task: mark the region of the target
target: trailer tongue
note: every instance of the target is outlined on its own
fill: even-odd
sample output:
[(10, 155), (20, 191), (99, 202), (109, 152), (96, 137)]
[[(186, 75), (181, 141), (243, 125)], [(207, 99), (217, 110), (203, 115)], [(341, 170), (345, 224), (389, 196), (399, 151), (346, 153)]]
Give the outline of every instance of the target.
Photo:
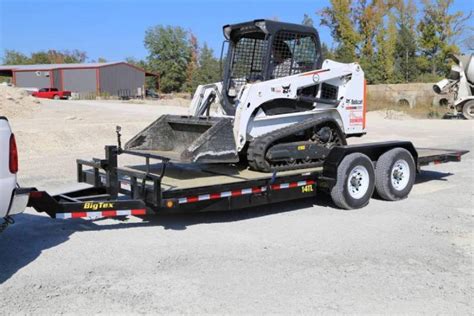
[[(105, 159), (77, 160), (77, 181), (87, 183), (92, 187), (71, 192), (53, 196), (44, 191), (34, 190), (30, 195), (29, 205), (38, 211), (47, 213), (50, 217), (59, 219), (112, 217), (133, 215), (137, 216), (166, 213), (215, 211), (237, 209), (316, 196), (319, 193), (330, 193), (336, 205), (343, 208), (357, 208), (367, 205), (374, 191), (374, 179), (380, 172), (375, 172), (370, 166), (392, 153), (407, 151), (413, 159), (417, 170), (399, 169), (400, 159), (387, 171), (387, 183), (397, 183), (406, 183), (402, 196), (387, 199), (393, 200), (406, 197), (410, 191), (414, 181), (414, 173), (425, 165), (460, 161), (466, 150), (420, 149), (416, 150), (410, 142), (385, 142), (368, 144), (334, 147), (321, 167), (290, 171), (263, 173), (240, 168), (234, 165), (221, 165), (173, 164), (169, 159), (153, 153), (136, 150), (122, 150), (115, 146), (106, 146)], [(118, 162), (119, 155), (133, 155), (145, 158), (145, 164), (131, 167), (119, 167)], [(364, 165), (364, 157), (368, 157), (372, 164)], [(363, 171), (361, 175), (353, 174), (354, 170)], [(338, 187), (343, 189), (342, 195), (337, 194)], [(401, 181), (405, 175), (407, 181)], [(364, 178), (364, 171), (369, 176)]]

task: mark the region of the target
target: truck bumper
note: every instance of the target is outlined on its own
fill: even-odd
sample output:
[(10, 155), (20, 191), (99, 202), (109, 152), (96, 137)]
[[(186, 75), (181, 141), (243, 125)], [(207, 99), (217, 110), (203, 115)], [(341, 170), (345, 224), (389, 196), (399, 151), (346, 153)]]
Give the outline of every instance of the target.
[(31, 189), (27, 188), (17, 188), (16, 190), (15, 188), (9, 210), (7, 214), (9, 216), (21, 213), (26, 209), (28, 202)]

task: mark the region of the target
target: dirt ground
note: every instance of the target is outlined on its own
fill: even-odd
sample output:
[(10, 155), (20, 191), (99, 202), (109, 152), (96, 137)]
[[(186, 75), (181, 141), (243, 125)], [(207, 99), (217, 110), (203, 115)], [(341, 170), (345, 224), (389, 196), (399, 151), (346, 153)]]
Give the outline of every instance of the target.
[[(460, 148), (472, 151), (461, 162), (429, 167), (419, 176), (409, 199), (392, 203), (373, 199), (368, 207), (353, 211), (335, 209), (327, 197), (232, 212), (139, 218), (132, 217), (125, 221), (111, 219), (91, 221), (81, 220), (54, 220), (30, 210), (16, 218), (17, 223), (6, 230), (0, 237), (0, 310), (2, 314), (28, 313), (41, 314), (74, 313), (217, 313), (221, 314), (302, 313), (382, 313), (473, 314), (473, 257), (474, 121), (386, 119), (384, 113), (370, 112), (368, 116), (368, 135), (350, 142), (393, 140), (411, 140), (419, 147)], [(115, 126), (121, 124), (125, 141), (160, 115), (167, 113), (186, 113), (186, 107), (83, 101), (45, 101), (31, 117), (11, 118), (20, 150), (20, 184), (49, 190), (56, 193), (77, 187), (75, 158), (102, 157), (104, 144), (115, 144)]]

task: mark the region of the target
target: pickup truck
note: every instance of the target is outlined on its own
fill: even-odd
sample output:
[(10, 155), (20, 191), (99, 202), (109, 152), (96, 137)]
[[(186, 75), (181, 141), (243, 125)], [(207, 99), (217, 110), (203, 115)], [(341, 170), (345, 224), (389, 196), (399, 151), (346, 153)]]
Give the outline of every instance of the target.
[[(26, 208), (29, 197), (29, 189), (20, 189), (17, 184), (18, 160), (18, 155), (15, 137), (11, 130), (8, 120), (4, 117), (0, 116), (0, 234), (12, 221), (11, 216), (23, 212)], [(2, 217), (5, 221), (3, 224), (1, 221)]]
[(40, 98), (55, 99), (55, 100), (64, 99), (68, 99), (71, 95), (71, 91), (61, 91), (56, 88), (42, 88), (38, 90), (40, 91), (34, 92), (33, 91), (32, 96)]

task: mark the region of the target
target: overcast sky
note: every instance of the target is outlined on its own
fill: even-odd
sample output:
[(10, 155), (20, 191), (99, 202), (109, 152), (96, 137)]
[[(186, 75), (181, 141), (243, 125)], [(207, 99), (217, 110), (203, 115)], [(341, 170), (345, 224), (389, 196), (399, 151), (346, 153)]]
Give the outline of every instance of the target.
[[(168, 25), (178, 25), (193, 31), (201, 43), (205, 41), (214, 49), (215, 55), (219, 55), (223, 38), (222, 33), (222, 25), (262, 18), (277, 18), (281, 21), (300, 23), (305, 12), (312, 17), (323, 41), (331, 47), (333, 44), (328, 29), (324, 27), (319, 27), (319, 18), (315, 13), (328, 4), (328, 0), (262, 0), (258, 1), (242, 0), (204, 0), (200, 1), (184, 0), (165, 1), (137, 0), (83, 0), (0, 0), (0, 50), (12, 49), (27, 53), (39, 50), (55, 49), (59, 50), (70, 49), (79, 49), (87, 52), (90, 60), (103, 57), (110, 61), (122, 60), (126, 57), (145, 58), (147, 53), (143, 45), (144, 31), (151, 26), (159, 24)], [(474, 10), (474, 0), (455, 0), (454, 10)], [(474, 26), (473, 18), (469, 25)]]

